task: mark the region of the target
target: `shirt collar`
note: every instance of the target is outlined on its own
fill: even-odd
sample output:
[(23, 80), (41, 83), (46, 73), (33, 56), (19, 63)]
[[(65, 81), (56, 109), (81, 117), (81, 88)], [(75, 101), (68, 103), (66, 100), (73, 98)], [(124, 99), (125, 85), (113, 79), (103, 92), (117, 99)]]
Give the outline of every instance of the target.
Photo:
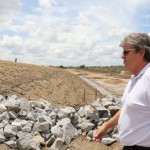
[(138, 78), (143, 74), (144, 74), (147, 69), (150, 65), (150, 63), (149, 63), (145, 66), (144, 67), (139, 73), (137, 76), (133, 75), (132, 74), (131, 79), (134, 78)]

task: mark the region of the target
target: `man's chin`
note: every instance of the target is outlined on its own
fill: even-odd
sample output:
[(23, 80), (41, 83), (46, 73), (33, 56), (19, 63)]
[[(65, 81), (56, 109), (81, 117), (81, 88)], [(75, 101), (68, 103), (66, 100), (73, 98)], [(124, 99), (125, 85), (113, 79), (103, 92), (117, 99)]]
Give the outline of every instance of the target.
[(127, 68), (127, 65), (124, 61), (124, 67)]

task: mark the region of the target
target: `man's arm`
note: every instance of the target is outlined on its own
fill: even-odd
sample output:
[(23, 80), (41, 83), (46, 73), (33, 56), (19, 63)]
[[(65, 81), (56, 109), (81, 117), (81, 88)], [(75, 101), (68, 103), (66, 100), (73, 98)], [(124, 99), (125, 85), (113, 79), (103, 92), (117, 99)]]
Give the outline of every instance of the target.
[(119, 110), (111, 119), (106, 122), (100, 127), (99, 127), (93, 135), (93, 140), (96, 141), (101, 141), (102, 140), (102, 136), (104, 136), (109, 128), (115, 127), (118, 123), (119, 115), (120, 117), (120, 111), (122, 110)]

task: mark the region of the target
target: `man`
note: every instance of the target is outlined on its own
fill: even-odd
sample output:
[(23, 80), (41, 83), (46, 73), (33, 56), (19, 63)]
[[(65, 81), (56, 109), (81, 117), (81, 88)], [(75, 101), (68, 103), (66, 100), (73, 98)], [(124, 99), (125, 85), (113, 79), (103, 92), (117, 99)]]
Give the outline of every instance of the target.
[(105, 122), (102, 126), (98, 128), (96, 132), (93, 136), (93, 140), (97, 141), (101, 141), (102, 137), (107, 131), (108, 129), (117, 125), (118, 125), (119, 134), (120, 142), (121, 142), (123, 146), (123, 150), (150, 150), (150, 38), (147, 34), (143, 33), (132, 33), (130, 34), (124, 38), (120, 45), (123, 49), (122, 60), (123, 58), (125, 68), (133, 74), (124, 91), (124, 93), (121, 100), (122, 106), (121, 110), (116, 113), (114, 117), (112, 117), (109, 121)]

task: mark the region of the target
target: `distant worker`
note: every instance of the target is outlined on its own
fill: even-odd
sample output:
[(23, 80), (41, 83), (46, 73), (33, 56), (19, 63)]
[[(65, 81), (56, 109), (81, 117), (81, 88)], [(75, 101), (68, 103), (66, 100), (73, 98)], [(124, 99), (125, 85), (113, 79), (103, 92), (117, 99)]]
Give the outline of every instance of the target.
[(118, 123), (119, 137), (120, 141), (123, 146), (123, 150), (150, 150), (150, 38), (147, 34), (143, 33), (132, 33), (130, 34), (124, 38), (120, 45), (123, 49), (122, 57), (124, 64), (125, 68), (133, 74), (125, 89), (121, 100), (122, 106), (121, 110), (116, 113), (111, 119), (106, 122), (100, 127), (97, 129), (93, 136), (93, 140), (97, 141), (101, 141), (103, 135), (106, 134), (107, 130), (112, 127), (116, 126)]
[(15, 62), (17, 62), (17, 58), (15, 58)]

